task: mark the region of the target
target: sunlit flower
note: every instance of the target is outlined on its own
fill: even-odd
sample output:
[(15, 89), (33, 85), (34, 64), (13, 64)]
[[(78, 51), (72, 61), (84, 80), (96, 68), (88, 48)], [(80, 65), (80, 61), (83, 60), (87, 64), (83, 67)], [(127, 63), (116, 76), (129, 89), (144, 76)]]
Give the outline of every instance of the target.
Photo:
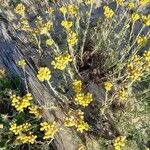
[(104, 14), (107, 19), (108, 17), (108, 19), (113, 17), (114, 13), (114, 12), (109, 6), (105, 6), (103, 7), (104, 9)]
[(23, 59), (22, 59), (18, 61), (18, 66), (21, 66), (19, 67), (24, 68), (26, 64), (25, 60)]
[(22, 16), (24, 16), (25, 10), (25, 6), (21, 3), (17, 5), (15, 9), (14, 8), (15, 13), (20, 14)]
[(112, 84), (110, 81), (106, 81), (105, 83), (104, 81), (104, 87), (106, 91), (110, 91), (111, 90), (113, 85)]
[(128, 92), (123, 88), (122, 87), (119, 91), (118, 89), (117, 96), (117, 97), (120, 99), (118, 100), (125, 101), (128, 99)]
[(67, 42), (68, 40), (68, 45), (70, 46), (74, 46), (78, 41), (77, 34), (75, 32), (71, 31), (70, 31), (68, 35)]
[(0, 79), (4, 78), (5, 76), (6, 78), (6, 73), (5, 69), (1, 68), (0, 69)]
[(150, 26), (150, 14), (146, 16), (142, 16), (142, 19), (145, 26)]
[(52, 62), (51, 64), (54, 66), (54, 69), (64, 70), (68, 64), (68, 63), (72, 61), (71, 55), (67, 53), (66, 53), (64, 54), (63, 54), (59, 56), (55, 57), (55, 58)]
[(52, 7), (48, 7), (46, 13), (50, 14), (50, 16), (53, 12), (54, 11)]
[(128, 3), (128, 8), (131, 9), (135, 8), (135, 3), (131, 2)]
[(139, 36), (137, 39), (137, 44), (140, 46), (144, 46), (148, 41), (148, 40), (147, 36)]
[(51, 39), (47, 39), (46, 41), (46, 45), (49, 46), (50, 46), (55, 42)]
[(125, 0), (116, 0), (116, 2), (118, 5), (122, 5), (123, 4)]
[(41, 117), (42, 113), (42, 110), (37, 106), (31, 106), (27, 109), (29, 109), (29, 113), (32, 114), (33, 114), (37, 117)]
[(140, 19), (140, 15), (137, 13), (133, 13), (131, 16), (133, 22), (134, 22)]
[(51, 76), (51, 72), (49, 68), (45, 67), (40, 67), (38, 72), (37, 77), (41, 82), (42, 80), (42, 82), (46, 80), (50, 80)]
[(79, 93), (81, 92), (82, 88), (82, 84), (81, 80), (74, 80), (72, 84), (72, 85), (74, 92)]
[(67, 13), (67, 8), (63, 6), (59, 9), (60, 11), (60, 12), (64, 14)]
[(139, 2), (141, 5), (145, 5), (149, 3), (150, 1), (148, 0), (139, 0)]
[(70, 30), (73, 25), (73, 22), (71, 21), (62, 21), (61, 24), (66, 30)]
[(113, 145), (115, 150), (120, 150), (125, 146), (125, 142), (126, 138), (125, 136), (120, 136), (118, 137), (114, 140)]

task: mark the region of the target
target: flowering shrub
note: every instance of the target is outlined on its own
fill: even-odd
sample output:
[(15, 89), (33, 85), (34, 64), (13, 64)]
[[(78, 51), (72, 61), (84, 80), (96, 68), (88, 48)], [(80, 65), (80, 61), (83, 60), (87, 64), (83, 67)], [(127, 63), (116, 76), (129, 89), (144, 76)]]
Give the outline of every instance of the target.
[[(10, 103), (13, 115), (9, 119), (3, 116), (3, 122), (0, 122), (0, 130), (9, 127), (9, 132), (7, 138), (13, 137), (14, 140), (6, 141), (14, 145), (28, 144), (30, 150), (30, 143), (35, 150), (37, 145), (46, 145), (49, 149), (49, 145), (53, 146), (52, 141), (58, 138), (59, 133), (67, 128), (71, 129), (74, 135), (77, 131), (77, 136), (83, 143), (76, 147), (78, 150), (87, 149), (91, 149), (95, 150), (100, 149), (113, 149), (118, 150), (125, 149), (147, 149), (149, 140), (149, 121), (150, 105), (149, 101), (150, 61), (150, 54), (149, 43), (150, 31), (148, 30), (150, 25), (150, 15), (144, 12), (149, 4), (149, 0), (130, 1), (126, 0), (114, 0), (115, 7), (105, 0), (99, 5), (102, 10), (102, 15), (94, 15), (96, 11), (101, 12), (96, 6), (96, 0), (90, 0), (67, 2), (63, 1), (57, 2), (41, 1), (37, 0), (37, 4), (31, 0), (29, 3), (25, 2), (16, 2), (12, 1), (12, 3), (2, 2), (3, 11), (11, 25), (10, 29), (14, 31), (17, 38), (23, 43), (32, 49), (27, 51), (32, 55), (28, 56), (25, 52), (25, 57), (18, 58), (16, 64), (24, 74), (26, 90), (21, 92), (11, 90), (9, 94), (3, 91), (1, 96), (10, 100), (6, 103)], [(29, 87), (26, 81), (30, 72), (27, 71), (29, 67), (33, 69), (35, 74), (34, 79), (38, 83), (48, 92), (57, 99), (53, 101), (49, 97), (41, 103), (30, 92), (34, 90)], [(43, 105), (48, 101), (56, 104), (56, 111), (61, 108), (63, 112), (58, 119), (53, 111), (49, 113), (45, 114), (45, 109), (50, 110)], [(5, 70), (0, 68), (0, 80), (5, 78)], [(13, 18), (7, 15), (7, 10), (12, 10)], [(52, 122), (46, 118), (50, 114), (54, 117)], [(5, 82), (1, 81), (4, 87), (3, 89), (7, 89)], [(5, 127), (6, 120), (11, 123)], [(26, 116), (29, 122), (25, 124)], [(97, 144), (99, 148), (91, 147)], [(43, 96), (44, 92), (38, 91)], [(140, 29), (136, 28), (140, 23)], [(26, 35), (23, 39), (21, 35)]]

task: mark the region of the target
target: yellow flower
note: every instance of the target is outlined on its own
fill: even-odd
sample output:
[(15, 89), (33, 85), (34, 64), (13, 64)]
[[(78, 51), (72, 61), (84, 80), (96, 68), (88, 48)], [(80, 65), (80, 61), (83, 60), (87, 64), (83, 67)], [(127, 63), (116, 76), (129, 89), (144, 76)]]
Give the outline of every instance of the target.
[(77, 7), (72, 4), (68, 4), (67, 7), (67, 12), (72, 15), (75, 15), (76, 17), (77, 13)]
[(114, 11), (108, 6), (104, 6), (104, 14), (107, 19), (112, 18), (114, 14)]
[(49, 31), (49, 29), (50, 31), (53, 25), (54, 24), (50, 21), (49, 21), (43, 25), (40, 30), (40, 34), (47, 34)]
[(60, 12), (64, 14), (67, 13), (67, 8), (63, 6), (59, 9), (60, 11)]
[(124, 90), (126, 89), (123, 88), (121, 89), (117, 92), (117, 97), (122, 101), (124, 101), (128, 99), (128, 92)]
[(23, 133), (17, 136), (16, 141), (14, 142), (21, 144), (29, 143), (34, 144), (36, 140), (37, 136), (35, 134), (34, 136), (32, 132), (29, 132), (29, 134), (25, 134)]
[(32, 30), (30, 26), (27, 18), (22, 17), (19, 21), (20, 21), (20, 30), (28, 32), (28, 31), (31, 32), (31, 30)]
[(19, 15), (24, 16), (25, 10), (25, 6), (21, 3), (17, 5), (14, 11), (16, 12), (14, 13), (21, 14)]
[(71, 31), (70, 31), (68, 35), (67, 41), (69, 46), (74, 46), (78, 41), (77, 34), (75, 32)]
[(81, 146), (80, 144), (76, 150), (86, 150), (85, 146), (81, 144)]
[(82, 84), (81, 80), (74, 80), (72, 84), (74, 92), (79, 93), (81, 92), (82, 88)]
[(73, 22), (71, 21), (62, 21), (61, 24), (66, 30), (70, 30), (73, 25)]
[(146, 16), (142, 16), (142, 19), (145, 26), (150, 26), (150, 14)]
[(53, 138), (56, 133), (57, 131), (58, 133), (58, 129), (55, 122), (47, 123), (49, 122), (43, 122), (39, 125), (41, 125), (40, 131), (44, 131), (44, 135), (43, 139), (46, 139)]
[(84, 120), (84, 113), (80, 110), (70, 110), (68, 114), (68, 117), (64, 117), (65, 126), (70, 127), (71, 127), (75, 126), (78, 132), (83, 133), (81, 132), (88, 131), (90, 127), (89, 126)]
[(133, 13), (131, 16), (133, 22), (135, 22), (140, 19), (140, 15), (137, 13)]
[(125, 136), (120, 136), (118, 137), (114, 140), (113, 145), (115, 150), (120, 150), (125, 146), (125, 142), (126, 138)]
[(113, 85), (112, 84), (110, 81), (106, 81), (105, 83), (104, 81), (104, 87), (106, 91), (110, 91), (111, 90)]
[(17, 111), (21, 112), (22, 111), (29, 106), (30, 106), (30, 102), (33, 98), (31, 94), (32, 93), (27, 93), (26, 95), (22, 97), (14, 95), (11, 96), (12, 106), (14, 106), (15, 107)]
[(46, 45), (50, 46), (54, 43), (52, 39), (47, 39), (46, 41)]
[(145, 51), (143, 55), (144, 63), (144, 68), (146, 71), (150, 71), (150, 50), (146, 50), (148, 51)]
[(83, 1), (87, 4), (94, 4), (96, 0), (85, 0)]
[(29, 109), (29, 113), (32, 114), (33, 114), (37, 117), (41, 117), (42, 113), (41, 109), (37, 106), (31, 106), (27, 109)]
[(76, 126), (78, 132), (79, 131), (81, 133), (85, 132), (83, 131), (88, 131), (90, 127), (89, 126), (85, 121), (81, 120), (80, 119)]
[(20, 135), (24, 132), (26, 132), (30, 130), (31, 126), (31, 124), (29, 123), (23, 123), (22, 125), (18, 125), (15, 123), (10, 123), (10, 128), (8, 129), (16, 135)]
[(128, 3), (128, 8), (131, 9), (135, 8), (135, 3), (131, 2)]
[(139, 2), (141, 5), (145, 5), (150, 2), (149, 0), (139, 0)]
[(52, 14), (54, 10), (53, 9), (52, 7), (48, 7), (46, 13), (51, 14)]
[(137, 39), (137, 44), (140, 46), (144, 46), (148, 41), (148, 40), (147, 36), (139, 36)]
[(37, 77), (41, 82), (42, 80), (42, 82), (46, 80), (50, 80), (51, 76), (51, 72), (49, 68), (45, 67), (40, 67), (38, 72)]
[(75, 101), (76, 103), (85, 107), (89, 105), (92, 101), (93, 100), (92, 95), (91, 93), (83, 94), (85, 93), (77, 93), (75, 99)]
[(122, 5), (123, 4), (125, 0), (116, 0), (116, 2), (118, 5)]
[(54, 66), (54, 69), (64, 70), (68, 64), (68, 63), (72, 61), (71, 56), (70, 54), (66, 53), (64, 54), (63, 54), (59, 56), (55, 57), (55, 58), (52, 62), (51, 64)]
[(22, 59), (18, 61), (18, 65), (22, 68), (24, 68), (26, 64), (25, 60), (23, 59)]
[(141, 80), (141, 76), (143, 75), (143, 69), (142, 71), (143, 67), (143, 63), (141, 57), (137, 55), (136, 55), (132, 57), (127, 64), (127, 66), (128, 78), (134, 81), (138, 81)]

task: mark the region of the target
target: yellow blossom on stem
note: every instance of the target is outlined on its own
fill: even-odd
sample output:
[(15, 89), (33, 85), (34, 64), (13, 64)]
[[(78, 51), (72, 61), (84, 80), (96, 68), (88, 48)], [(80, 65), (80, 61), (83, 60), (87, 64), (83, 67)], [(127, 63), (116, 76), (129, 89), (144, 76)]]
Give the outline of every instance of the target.
[(112, 84), (110, 81), (106, 81), (105, 83), (104, 81), (104, 87), (106, 91), (110, 91), (111, 90), (113, 85)]
[(76, 150), (86, 150), (84, 144), (83, 146), (82, 144), (78, 146)]
[(18, 61), (18, 66), (21, 66), (19, 67), (24, 68), (26, 64), (25, 60), (23, 59), (22, 59)]
[(150, 26), (150, 14), (146, 16), (142, 16), (142, 19), (145, 26)]
[(4, 78), (6, 75), (5, 69), (1, 68), (0, 69), (0, 79)]
[(148, 41), (148, 40), (147, 36), (139, 36), (137, 39), (137, 44), (140, 46), (144, 46)]
[(28, 32), (32, 32), (30, 31), (32, 30), (29, 24), (29, 22), (27, 18), (26, 17), (22, 17), (19, 21), (20, 21), (20, 30)]
[(62, 21), (61, 24), (67, 31), (70, 30), (73, 25), (73, 22), (71, 21)]
[(149, 3), (150, 1), (148, 0), (139, 0), (139, 2), (141, 5), (145, 5)]
[(21, 3), (17, 5), (15, 9), (14, 8), (15, 13), (20, 14), (22, 16), (24, 16), (25, 10), (25, 6)]
[(83, 94), (85, 93), (77, 93), (75, 99), (75, 101), (76, 103), (85, 107), (89, 105), (93, 100), (92, 95), (91, 93)]
[(46, 13), (50, 14), (50, 16), (53, 12), (54, 11), (52, 7), (48, 7)]
[(33, 114), (37, 117), (41, 117), (42, 113), (41, 109), (37, 106), (31, 106), (27, 109), (29, 109), (29, 113), (32, 114)]
[(90, 128), (88, 124), (84, 121), (84, 113), (80, 110), (70, 110), (68, 114), (68, 116), (64, 117), (64, 125), (68, 127), (72, 127), (75, 126), (78, 132), (83, 133), (84, 131), (88, 131)]
[(58, 133), (58, 129), (55, 122), (47, 123), (49, 122), (43, 122), (39, 125), (41, 125), (40, 131), (44, 131), (44, 135), (43, 139), (46, 139), (53, 138), (56, 133), (57, 131)]
[(117, 93), (117, 97), (120, 99), (118, 100), (125, 101), (128, 99), (128, 92), (123, 88), (121, 88)]
[(76, 17), (77, 13), (78, 10), (76, 6), (72, 4), (68, 4), (67, 7), (67, 12), (71, 15), (75, 15)]
[(137, 13), (133, 13), (131, 16), (133, 22), (135, 22), (140, 19), (140, 15)]
[(68, 63), (72, 61), (71, 55), (67, 53), (66, 53), (64, 54), (63, 54), (54, 58), (54, 59), (51, 63), (54, 67), (54, 69), (64, 70), (68, 64)]
[(74, 92), (79, 93), (81, 92), (82, 88), (82, 84), (81, 80), (74, 80), (72, 84), (72, 89), (73, 87)]
[(114, 14), (114, 12), (109, 6), (105, 6), (103, 7), (104, 11), (104, 14), (107, 19), (112, 18)]
[(75, 32), (71, 31), (68, 33), (67, 41), (69, 46), (74, 46), (78, 41), (77, 34)]
[(52, 29), (53, 23), (50, 21), (49, 21), (43, 25), (40, 29), (40, 34), (47, 34), (49, 31), (50, 30)]
[(135, 8), (135, 3), (131, 2), (128, 3), (128, 8), (131, 9)]
[(96, 0), (85, 0), (83, 1), (87, 4), (91, 4), (95, 3)]
[(46, 41), (46, 45), (49, 46), (50, 46), (55, 42), (51, 39), (47, 39)]
[(49, 68), (45, 67), (40, 67), (38, 72), (37, 77), (41, 82), (42, 80), (42, 82), (46, 80), (50, 80), (51, 76), (51, 72)]
[(14, 106), (15, 107), (17, 111), (21, 112), (22, 111), (29, 106), (30, 106), (30, 102), (33, 98), (31, 94), (32, 93), (27, 93), (26, 95), (22, 97), (14, 95), (11, 96), (12, 106)]
[(67, 13), (67, 8), (63, 6), (59, 9), (60, 11), (60, 12), (64, 14)]
[(132, 57), (127, 64), (127, 68), (128, 78), (132, 80), (133, 81), (137, 81), (141, 80), (141, 78), (143, 74), (143, 62), (141, 57), (137, 55), (136, 55)]
[(121, 147), (122, 149), (125, 145), (125, 143), (126, 137), (124, 136), (120, 136), (118, 137), (114, 140), (113, 145), (115, 150), (121, 150)]
[(146, 50), (143, 55), (144, 63), (144, 68), (146, 71), (150, 71), (150, 50)]

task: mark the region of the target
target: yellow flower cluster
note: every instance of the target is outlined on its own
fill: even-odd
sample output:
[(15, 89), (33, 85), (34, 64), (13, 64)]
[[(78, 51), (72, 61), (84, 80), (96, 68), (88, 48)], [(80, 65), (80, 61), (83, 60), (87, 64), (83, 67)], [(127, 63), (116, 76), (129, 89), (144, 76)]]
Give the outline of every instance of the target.
[(117, 93), (117, 97), (120, 99), (118, 100), (125, 101), (128, 99), (128, 92), (123, 88), (121, 88)]
[(13, 105), (15, 107), (17, 111), (21, 112), (22, 111), (29, 106), (30, 106), (30, 102), (33, 98), (31, 94), (32, 93), (27, 93), (26, 95), (22, 97), (14, 95), (11, 96), (12, 103), (12, 107)]
[(148, 40), (147, 36), (139, 36), (137, 39), (137, 44), (140, 46), (144, 46), (148, 41)]
[(79, 93), (81, 92), (82, 88), (82, 84), (81, 80), (74, 80), (72, 84), (72, 89), (73, 87), (74, 92)]
[(125, 0), (116, 0), (116, 2), (118, 5), (122, 5), (123, 4)]
[(53, 138), (55, 134), (58, 130), (58, 129), (55, 122), (47, 123), (49, 122), (43, 122), (39, 125), (41, 125), (40, 131), (44, 131), (44, 135), (43, 139), (46, 139)]
[(21, 144), (29, 143), (34, 144), (36, 140), (37, 136), (38, 135), (34, 135), (33, 132), (28, 132), (30, 133), (26, 134), (23, 133), (17, 136), (16, 141), (16, 143), (23, 143)]
[(76, 150), (86, 150), (84, 145), (81, 144), (81, 146), (80, 144)]
[(8, 129), (12, 132), (16, 135), (17, 135), (16, 139), (16, 143), (23, 143), (21, 144), (29, 143), (33, 144), (35, 141), (37, 137), (35, 134), (34, 136), (32, 132), (29, 132), (28, 134), (29, 129), (30, 131), (31, 125), (30, 123), (23, 123), (22, 125), (18, 125), (15, 123), (11, 123), (10, 125), (10, 129)]
[(37, 106), (31, 106), (27, 109), (29, 109), (29, 113), (32, 114), (33, 114), (37, 117), (41, 117), (42, 113), (41, 109)]
[(22, 59), (18, 61), (18, 65), (22, 68), (24, 68), (26, 64), (25, 60), (23, 59)]
[(20, 23), (20, 30), (28, 32), (31, 32), (31, 27), (30, 27), (28, 19), (24, 17), (22, 17), (22, 19), (21, 17), (19, 21)]
[(141, 57), (137, 55), (136, 55), (132, 57), (131, 60), (130, 59), (127, 65), (128, 78), (134, 81), (138, 81), (141, 80), (141, 76), (143, 75), (143, 70), (142, 69), (143, 63)]
[(131, 16), (132, 21), (135, 22), (140, 19), (140, 15), (137, 13), (133, 13)]
[(49, 68), (45, 67), (40, 67), (38, 72), (37, 77), (41, 82), (42, 80), (42, 82), (46, 80), (50, 80), (51, 76), (51, 72)]
[(36, 28), (34, 30), (35, 33), (43, 35), (44, 34), (46, 34), (52, 29), (53, 25), (53, 24), (50, 20), (45, 23), (44, 23), (42, 18), (39, 16), (36, 18), (35, 24), (36, 22)]
[(110, 18), (112, 18), (114, 14), (114, 11), (108, 6), (104, 6), (104, 13), (105, 17), (109, 19)]
[(54, 67), (54, 69), (64, 70), (68, 64), (68, 63), (72, 61), (71, 55), (67, 53), (63, 54), (59, 56), (55, 57), (55, 58), (51, 63)]
[(49, 46), (50, 46), (55, 42), (51, 39), (47, 39), (46, 41), (46, 45)]
[(17, 5), (15, 9), (14, 8), (15, 13), (20, 14), (22, 16), (24, 16), (25, 12), (25, 6), (21, 3)]
[(72, 4), (69, 4), (65, 7), (63, 6), (59, 9), (61, 13), (66, 14), (67, 13), (71, 15), (75, 15), (76, 17), (77, 13), (78, 10), (76, 6)]
[(139, 2), (141, 5), (145, 5), (150, 2), (149, 0), (139, 0)]
[(61, 24), (67, 31), (70, 30), (73, 25), (73, 22), (71, 21), (62, 21)]
[(48, 7), (46, 13), (50, 14), (50, 16), (53, 12), (54, 11), (52, 7)]
[(74, 46), (78, 41), (77, 34), (75, 32), (71, 31), (68, 33), (67, 41), (69, 46)]
[(13, 132), (15, 135), (22, 134), (22, 132), (26, 132), (30, 130), (31, 126), (31, 124), (29, 123), (23, 123), (22, 125), (18, 125), (15, 123), (11, 123), (10, 125), (10, 129), (9, 130)]
[(144, 63), (144, 68), (146, 71), (150, 71), (150, 50), (146, 50), (143, 55)]
[(85, 107), (89, 105), (93, 100), (92, 95), (91, 93), (85, 93), (87, 94), (81, 93), (77, 93), (75, 99), (75, 101), (76, 103)]
[(71, 127), (75, 126), (78, 132), (83, 133), (84, 131), (88, 131), (89, 130), (89, 126), (84, 120), (84, 113), (80, 110), (71, 110), (68, 112), (68, 116), (66, 117), (64, 117), (64, 122), (65, 126), (70, 127)]
[(121, 150), (125, 145), (125, 141), (126, 137), (124, 136), (121, 136), (117, 137), (114, 141), (113, 145), (115, 150)]
[(111, 90), (113, 85), (112, 84), (110, 81), (106, 81), (105, 83), (104, 81), (104, 87), (106, 91), (110, 91)]
[(135, 3), (131, 2), (128, 3), (128, 8), (131, 9), (135, 8)]
[(145, 26), (150, 26), (150, 14), (146, 16), (142, 16), (142, 19)]

